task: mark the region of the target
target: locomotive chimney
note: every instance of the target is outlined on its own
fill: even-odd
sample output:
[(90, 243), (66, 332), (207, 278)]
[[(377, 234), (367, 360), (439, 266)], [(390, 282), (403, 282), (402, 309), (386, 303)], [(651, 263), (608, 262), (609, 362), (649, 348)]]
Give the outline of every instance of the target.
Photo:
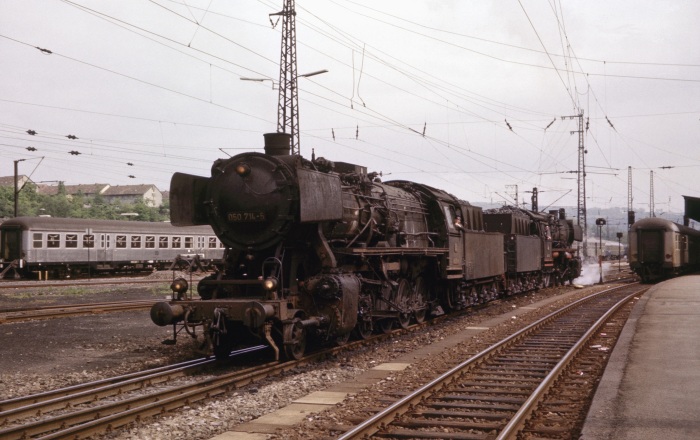
[(265, 154), (276, 156), (290, 155), (291, 138), (291, 134), (280, 132), (276, 132), (274, 133), (269, 133), (263, 134), (264, 138), (264, 148)]
[(559, 218), (563, 220), (566, 219), (566, 213), (564, 208), (560, 208), (559, 211)]
[(550, 210), (549, 213), (555, 220), (558, 219), (559, 215), (559, 211), (557, 210)]

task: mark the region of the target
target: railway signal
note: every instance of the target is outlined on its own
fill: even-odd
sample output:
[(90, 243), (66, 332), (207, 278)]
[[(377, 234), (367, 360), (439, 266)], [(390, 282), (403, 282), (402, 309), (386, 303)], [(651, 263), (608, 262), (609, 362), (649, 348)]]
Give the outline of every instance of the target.
[(598, 283), (603, 284), (602, 262), (604, 257), (603, 253), (602, 242), (602, 227), (608, 222), (603, 218), (596, 219), (596, 224), (599, 228), (599, 253), (598, 257), (600, 278)]

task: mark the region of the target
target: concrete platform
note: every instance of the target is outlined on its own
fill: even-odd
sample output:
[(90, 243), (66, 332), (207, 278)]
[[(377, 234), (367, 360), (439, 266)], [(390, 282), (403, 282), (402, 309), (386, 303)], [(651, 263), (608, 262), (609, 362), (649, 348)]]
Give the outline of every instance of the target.
[(700, 439), (700, 276), (694, 275), (669, 280), (653, 286), (641, 299), (635, 307), (612, 354), (588, 415), (581, 438), (587, 440), (613, 439), (617, 440), (686, 439)]

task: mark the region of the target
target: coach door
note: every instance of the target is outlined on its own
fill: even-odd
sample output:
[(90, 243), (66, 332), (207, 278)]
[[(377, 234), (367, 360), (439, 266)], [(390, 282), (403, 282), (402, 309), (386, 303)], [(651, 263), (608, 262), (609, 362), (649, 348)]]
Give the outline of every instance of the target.
[(113, 250), (111, 246), (111, 234), (99, 234), (99, 241), (97, 251), (97, 258), (98, 264), (101, 264), (105, 266), (111, 267), (111, 263), (113, 260)]
[(638, 261), (641, 263), (663, 263), (664, 259), (663, 234), (663, 231), (659, 230), (650, 230), (638, 229)]
[(1, 251), (0, 258), (5, 262), (11, 262), (21, 258), (21, 230), (19, 226), (14, 228), (5, 227), (2, 231), (2, 239), (0, 245)]

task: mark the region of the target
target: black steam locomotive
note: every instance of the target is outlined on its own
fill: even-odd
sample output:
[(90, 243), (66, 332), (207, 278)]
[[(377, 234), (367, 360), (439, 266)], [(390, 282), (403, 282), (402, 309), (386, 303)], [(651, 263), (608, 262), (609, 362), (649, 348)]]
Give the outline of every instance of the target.
[(580, 262), (570, 248), (574, 240), (580, 240), (580, 229), (560, 213), (545, 215), (517, 209), (483, 215), (482, 209), (427, 185), (405, 181), (381, 183), (376, 173), (368, 173), (366, 167), (314, 158), (310, 161), (289, 153), (289, 134), (265, 134), (265, 153), (250, 152), (214, 162), (210, 178), (176, 173), (171, 180), (171, 222), (181, 226), (209, 224), (227, 249), (219, 271), (199, 282), (197, 290), (201, 300), (192, 299), (184, 279), (173, 282), (173, 300), (156, 304), (151, 311), (152, 320), (160, 326), (173, 325), (175, 336), (183, 329), (192, 335), (200, 324), (217, 357), (225, 357), (238, 345), (265, 342), (289, 358), (301, 358), (309, 341), (315, 344), (346, 342), (351, 333), (366, 339), (373, 331), (389, 331), (395, 324), (403, 327), (431, 316), (485, 302), (504, 295), (571, 280), (580, 274)]

